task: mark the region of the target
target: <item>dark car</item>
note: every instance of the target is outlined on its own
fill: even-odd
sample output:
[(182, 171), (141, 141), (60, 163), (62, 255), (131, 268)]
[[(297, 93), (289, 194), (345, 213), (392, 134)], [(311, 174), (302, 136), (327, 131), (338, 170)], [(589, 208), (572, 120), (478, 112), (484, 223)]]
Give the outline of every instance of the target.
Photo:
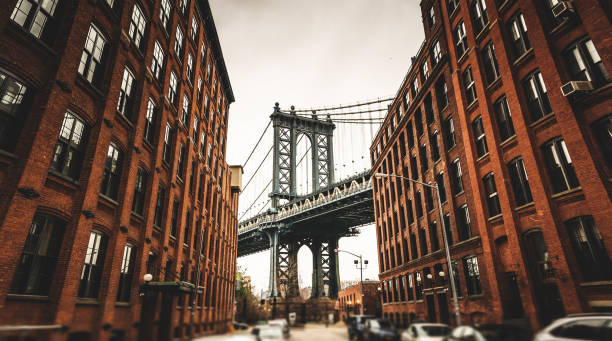
[(349, 337), (349, 339), (357, 338), (358, 340), (362, 340), (363, 333), (362, 335), (364, 325), (366, 320), (375, 318), (374, 316), (368, 315), (356, 315), (349, 317), (346, 321)]
[(532, 339), (530, 333), (524, 329), (514, 325), (504, 324), (482, 324), (484, 325), (468, 326), (460, 326), (454, 329), (451, 333), (445, 340), (448, 341), (524, 341)]
[(363, 331), (363, 339), (369, 341), (400, 341), (400, 335), (394, 325), (389, 320), (383, 319), (370, 319), (366, 321)]

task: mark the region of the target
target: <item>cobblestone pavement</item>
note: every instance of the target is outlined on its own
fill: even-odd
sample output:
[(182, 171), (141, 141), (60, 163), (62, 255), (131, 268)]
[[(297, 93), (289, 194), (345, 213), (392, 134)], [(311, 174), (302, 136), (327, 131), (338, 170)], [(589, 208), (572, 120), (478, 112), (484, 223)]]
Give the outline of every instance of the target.
[[(339, 323), (328, 327), (322, 324), (308, 324), (302, 328), (295, 328), (291, 329), (291, 335), (288, 341), (310, 341), (314, 340), (321, 341), (348, 341), (348, 335), (345, 325), (343, 323)], [(228, 334), (204, 337), (196, 339), (198, 341), (254, 341), (257, 339), (247, 331), (240, 331), (233, 334)]]

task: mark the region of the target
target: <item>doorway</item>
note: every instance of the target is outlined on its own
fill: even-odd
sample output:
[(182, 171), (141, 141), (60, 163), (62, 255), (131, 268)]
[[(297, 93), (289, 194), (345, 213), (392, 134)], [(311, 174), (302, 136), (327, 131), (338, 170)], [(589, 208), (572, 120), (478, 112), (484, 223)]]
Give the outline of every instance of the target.
[(445, 293), (442, 293), (438, 294), (438, 304), (440, 312), (440, 322), (443, 323), (448, 324), (450, 323), (449, 314), (449, 310), (447, 296)]
[(426, 301), (428, 314), (428, 321), (431, 322), (437, 322), (436, 310), (435, 308), (434, 295), (430, 294), (425, 296), (426, 297)]

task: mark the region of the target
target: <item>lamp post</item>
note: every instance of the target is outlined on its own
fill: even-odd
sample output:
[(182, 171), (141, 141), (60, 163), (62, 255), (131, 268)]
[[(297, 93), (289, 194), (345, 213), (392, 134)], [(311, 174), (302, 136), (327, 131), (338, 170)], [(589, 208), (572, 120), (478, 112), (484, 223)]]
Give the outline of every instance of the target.
[(403, 179), (435, 189), (438, 205), (439, 217), (441, 225), (444, 243), (451, 290), (457, 325), (461, 325), (461, 319), (456, 288), (454, 275), (450, 253), (443, 214), (440, 196), (440, 188), (435, 180), (433, 185), (402, 176), (392, 174), (376, 173), (375, 172), (374, 177), (379, 179), (382, 178), (394, 177)]
[[(368, 260), (363, 260), (362, 255), (358, 255), (348, 251), (338, 249), (337, 247), (334, 251), (337, 253), (340, 252), (344, 252), (358, 258), (358, 259), (354, 260), (354, 264), (356, 265), (356, 268), (360, 270), (360, 286), (361, 302), (363, 302), (364, 296), (363, 275), (363, 269), (366, 269), (368, 264)], [(364, 313), (363, 308), (363, 304), (361, 304), (360, 307), (360, 314), (363, 315)]]

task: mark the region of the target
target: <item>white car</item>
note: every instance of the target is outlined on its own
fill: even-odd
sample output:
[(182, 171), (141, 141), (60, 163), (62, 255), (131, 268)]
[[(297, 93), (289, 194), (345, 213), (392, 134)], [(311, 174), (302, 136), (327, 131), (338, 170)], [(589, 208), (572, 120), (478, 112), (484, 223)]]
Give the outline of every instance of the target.
[(536, 334), (533, 340), (536, 341), (608, 341), (612, 340), (612, 314), (577, 314), (562, 318), (556, 320)]
[(445, 324), (433, 323), (414, 323), (409, 326), (401, 335), (401, 341), (442, 341), (452, 331), (451, 327)]
[(282, 328), (278, 326), (273, 326), (267, 325), (265, 326), (261, 326), (258, 333), (257, 338), (258, 341), (275, 340), (282, 340), (286, 339), (286, 337), (283, 332)]

